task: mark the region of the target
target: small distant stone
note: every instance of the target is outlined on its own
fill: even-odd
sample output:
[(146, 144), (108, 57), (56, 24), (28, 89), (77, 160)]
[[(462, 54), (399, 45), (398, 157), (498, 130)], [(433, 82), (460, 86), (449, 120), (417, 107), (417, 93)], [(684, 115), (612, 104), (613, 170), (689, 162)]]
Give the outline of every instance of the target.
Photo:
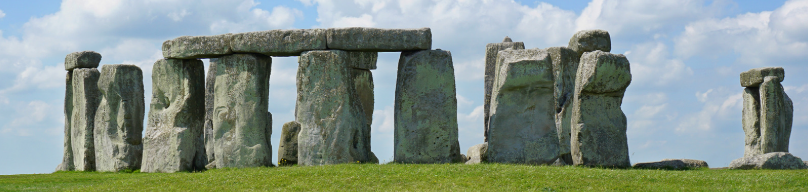
[(80, 52), (74, 52), (67, 55), (65, 59), (65, 70), (70, 71), (77, 68), (97, 68), (99, 65), (102, 57), (99, 53), (92, 51), (82, 51)]
[(730, 169), (804, 169), (808, 168), (808, 165), (798, 157), (786, 152), (773, 152), (760, 155), (753, 156), (740, 158), (732, 161), (729, 166)]
[(484, 161), (486, 161), (486, 157), (485, 155), (488, 147), (488, 143), (486, 142), (487, 143), (478, 144), (473, 146), (468, 149), (467, 154), (466, 153), (468, 159), (465, 164), (470, 164), (468, 165), (475, 164), (479, 164)]
[(678, 170), (694, 169), (703, 168), (709, 168), (706, 162), (701, 160), (685, 159), (665, 159), (661, 161), (637, 163), (633, 165), (633, 168), (642, 169), (657, 169)]
[(572, 49), (580, 54), (597, 50), (608, 52), (611, 50), (611, 43), (610, 36), (608, 31), (602, 30), (585, 30), (576, 32), (569, 42), (568, 48)]
[(746, 87), (759, 87), (764, 81), (765, 77), (770, 76), (775, 76), (779, 78), (779, 82), (783, 82), (785, 73), (783, 67), (766, 67), (762, 68), (757, 68), (741, 73), (740, 76), (741, 86)]

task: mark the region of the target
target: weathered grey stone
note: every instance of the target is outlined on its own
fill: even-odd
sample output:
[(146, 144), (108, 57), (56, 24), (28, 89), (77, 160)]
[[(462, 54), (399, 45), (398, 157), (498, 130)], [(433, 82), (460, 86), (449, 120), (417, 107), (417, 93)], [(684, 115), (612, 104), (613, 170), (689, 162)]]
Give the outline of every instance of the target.
[(98, 87), (98, 83), (100, 76), (99, 70), (93, 68), (80, 68), (72, 71), (72, 82), (73, 98), (72, 102), (73, 106), (70, 124), (71, 144), (73, 155), (73, 162), (74, 170), (79, 171), (92, 171), (96, 170), (96, 155), (94, 139), (94, 130), (96, 126), (94, 119), (101, 98)]
[(350, 61), (347, 62), (351, 68), (359, 69), (372, 70), (377, 68), (377, 64), (376, 66), (378, 56), (378, 52), (356, 52), (350, 51), (352, 52), (348, 52)]
[(183, 36), (170, 40), (165, 41), (162, 46), (163, 57), (174, 59), (187, 59), (212, 58), (232, 54), (231, 43), (233, 35), (228, 33), (228, 34), (209, 36)]
[(99, 53), (92, 51), (82, 51), (80, 52), (74, 52), (67, 55), (65, 59), (65, 70), (70, 71), (77, 68), (98, 68), (99, 64), (102, 57)]
[(593, 30), (584, 30), (576, 32), (570, 40), (567, 47), (577, 52), (581, 55), (586, 52), (589, 52), (598, 50), (608, 52), (611, 50), (611, 42), (609, 33), (604, 30), (597, 29)]
[(630, 64), (626, 57), (621, 54), (617, 55), (597, 50), (583, 54), (576, 77), (576, 81), (571, 122), (572, 126), (571, 135), (571, 151), (574, 165), (613, 167), (630, 167), (626, 132), (627, 126), (626, 117), (621, 108), (623, 96), (631, 81)]
[(142, 141), (143, 123), (145, 108), (142, 70), (134, 65), (118, 64), (116, 65), (104, 65), (98, 83), (101, 99), (95, 117), (94, 139), (96, 156), (96, 170), (101, 171), (112, 171), (135, 170), (141, 167), (143, 145)]
[(271, 166), (271, 148), (268, 144), (269, 137), (267, 130), (268, 116), (267, 111), (268, 107), (269, 83), (271, 64), (271, 57), (257, 54), (235, 54), (212, 59), (211, 63), (216, 63), (216, 78), (214, 88), (214, 105), (212, 117), (213, 121), (215, 168), (232, 167), (248, 167)]
[(280, 142), (278, 152), (278, 166), (293, 165), (297, 164), (298, 156), (298, 135), (300, 131), (300, 124), (294, 121), (284, 123), (282, 130), (280, 138)]
[(288, 30), (278, 29), (274, 30), (251, 32), (233, 34), (232, 40), (230, 44), (233, 52), (240, 53), (258, 53), (270, 56), (299, 56), (303, 51), (318, 50), (326, 50), (326, 29), (292, 29)]
[(788, 148), (793, 115), (793, 104), (786, 94), (779, 78), (775, 76), (767, 76), (760, 87), (760, 101), (761, 105), (760, 112), (760, 148), (763, 153), (776, 152), (788, 152)]
[(75, 168), (73, 162), (73, 155), (72, 148), (70, 123), (72, 114), (73, 107), (73, 103), (72, 76), (72, 71), (68, 71), (66, 75), (66, 90), (64, 104), (65, 124), (63, 146), (63, 161), (57, 166), (56, 171), (73, 171)]
[(492, 86), (495, 76), (495, 71), (498, 52), (507, 49), (524, 49), (525, 47), (523, 42), (512, 42), (511, 38), (506, 36), (502, 43), (490, 43), (486, 45), (485, 65), (484, 84), (484, 132), (484, 138), (487, 143), (488, 135), (489, 111)]
[(445, 50), (403, 51), (399, 60), (394, 109), (395, 120), (394, 161), (401, 163), (441, 163), (460, 162), (461, 160), (458, 138), (457, 105), (454, 70), (451, 53)]
[(299, 58), (299, 67), (297, 75), (297, 86), (298, 92), (296, 106), (296, 122), (300, 123), (301, 130), (298, 136), (298, 165), (320, 165), (346, 163), (367, 162), (371, 161), (369, 136), (365, 135), (370, 128), (365, 116), (362, 105), (353, 82), (352, 69), (349, 64), (351, 60), (349, 52), (337, 50), (327, 50), (325, 51), (312, 51), (304, 52)]
[(557, 159), (559, 150), (559, 141), (555, 123), (554, 82), (552, 62), (550, 56), (545, 50), (535, 49), (516, 50), (510, 49), (499, 52), (496, 70), (496, 78), (494, 82), (491, 99), (487, 156), (487, 162), (530, 164), (551, 164)]
[(784, 79), (785, 73), (783, 67), (766, 67), (760, 68), (751, 69), (747, 71), (740, 74), (741, 86), (746, 87), (759, 87), (764, 81), (765, 77), (770, 76), (776, 76), (781, 83)]
[(202, 137), (204, 125), (204, 65), (201, 60), (161, 59), (154, 63), (152, 71), (152, 95), (146, 131), (143, 140), (143, 158), (141, 172), (169, 172), (203, 170), (207, 163), (203, 141), (199, 141)]
[[(214, 92), (214, 88), (216, 76), (216, 62), (209, 62), (209, 66), (208, 71), (206, 76), (205, 89), (205, 109), (204, 136), (205, 148), (207, 160), (207, 164), (211, 164), (215, 161), (214, 148), (213, 119), (212, 121), (213, 114), (214, 100), (215, 95)], [(211, 168), (215, 168), (215, 164), (213, 164)]]
[(743, 98), (742, 125), (743, 129), (745, 133), (745, 150), (744, 157), (748, 157), (757, 155), (764, 154), (760, 147), (761, 130), (760, 132), (760, 96), (758, 87), (750, 87), (744, 89)]
[(348, 28), (331, 28), (327, 30), (327, 45), (328, 49), (333, 49), (353, 51), (392, 52), (419, 50), (427, 50), (431, 49), (432, 39), (431, 28), (409, 29), (386, 29), (358, 27), (350, 27)]
[(575, 84), (575, 79), (580, 59), (579, 55), (574, 50), (564, 47), (553, 47), (546, 49), (551, 58), (553, 67), (554, 87), (554, 96), (556, 115), (554, 116), (559, 140), (559, 158), (563, 160), (566, 165), (573, 165), (570, 148), (571, 124), (571, 114)]
[(633, 168), (640, 169), (656, 169), (677, 170), (682, 170), (704, 168), (708, 168), (706, 161), (687, 159), (665, 159), (661, 161), (637, 163), (633, 165)]
[(785, 152), (773, 152), (769, 153), (747, 157), (740, 158), (732, 161), (729, 166), (730, 169), (807, 169), (808, 165), (798, 157), (796, 157), (789, 153)]
[(369, 152), (369, 156), (368, 154), (370, 160), (367, 162), (374, 164), (379, 164), (379, 160), (375, 154), (375, 153), (371, 152), (373, 151)]
[[(271, 139), (272, 131), (272, 116), (271, 112), (267, 112), (267, 122), (265, 131), (266, 141), (266, 145), (268, 149), (270, 155), (270, 159), (271, 159), (272, 149)], [(275, 167), (273, 166), (275, 165), (271, 163), (271, 160), (270, 162), (267, 166)]]
[(467, 156), (468, 160), (464, 163), (467, 164), (479, 164), (486, 161), (486, 152), (488, 147), (488, 143), (486, 142), (487, 143), (478, 144), (471, 147), (467, 150)]
[[(353, 69), (351, 70), (354, 86), (356, 92), (363, 109), (368, 125), (370, 125), (372, 121), (372, 117), (374, 109), (374, 86), (372, 78), (372, 74), (369, 70), (361, 69)], [(369, 137), (369, 132), (367, 134)], [(368, 129), (367, 131), (371, 131)]]

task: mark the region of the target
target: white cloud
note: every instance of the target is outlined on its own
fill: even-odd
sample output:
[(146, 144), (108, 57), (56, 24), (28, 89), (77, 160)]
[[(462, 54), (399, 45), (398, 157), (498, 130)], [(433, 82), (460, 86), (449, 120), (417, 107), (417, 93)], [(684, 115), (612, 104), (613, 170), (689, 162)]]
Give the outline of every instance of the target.
[(677, 133), (684, 133), (697, 134), (715, 130), (716, 126), (731, 121), (740, 121), (738, 118), (742, 109), (743, 98), (741, 93), (736, 89), (728, 89), (723, 87), (718, 89), (711, 89), (703, 93), (699, 92), (695, 94), (698, 100), (703, 103), (703, 107), (701, 111), (695, 113), (689, 114), (682, 118), (680, 123), (675, 129)]
[(715, 1), (709, 6), (705, 6), (705, 0), (662, 0), (658, 1), (630, 0), (621, 1), (615, 0), (594, 0), (581, 12), (581, 16), (576, 19), (576, 30), (593, 29), (604, 29), (609, 31), (612, 36), (625, 37), (628, 39), (643, 39), (637, 36), (643, 36), (647, 38), (658, 38), (672, 31), (678, 31), (680, 26), (694, 20), (709, 17), (717, 13), (722, 6), (721, 1)]
[(6, 17), (4, 16), (6, 15), (1, 9), (0, 11), (0, 18)]
[(659, 86), (666, 85), (680, 81), (684, 79), (688, 79), (692, 77), (694, 73), (692, 69), (686, 65), (683, 61), (675, 58), (671, 58), (666, 45), (661, 42), (650, 42), (634, 46), (627, 57), (629, 58), (631, 65), (633, 78), (632, 83), (634, 85), (648, 85)]
[(385, 106), (384, 110), (374, 110), (373, 114), (372, 127), (372, 133), (386, 133), (388, 134), (393, 133), (394, 127), (394, 111), (393, 106)]

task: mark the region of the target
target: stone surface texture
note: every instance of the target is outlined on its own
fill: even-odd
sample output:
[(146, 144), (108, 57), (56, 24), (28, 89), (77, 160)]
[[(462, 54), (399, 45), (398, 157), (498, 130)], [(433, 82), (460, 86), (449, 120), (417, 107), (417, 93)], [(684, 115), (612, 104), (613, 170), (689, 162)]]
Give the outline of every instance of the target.
[(796, 157), (789, 153), (785, 152), (773, 152), (764, 154), (740, 158), (732, 161), (729, 166), (729, 169), (804, 169), (808, 168), (808, 165), (798, 157)]
[(685, 159), (665, 159), (661, 161), (637, 163), (633, 165), (633, 168), (638, 169), (657, 169), (678, 170), (683, 170), (705, 168), (709, 168), (706, 162), (701, 160)]
[(574, 165), (613, 167), (631, 167), (629, 156), (626, 131), (627, 127), (626, 117), (621, 108), (623, 96), (631, 81), (630, 64), (623, 54), (618, 55), (600, 51), (586, 52), (581, 58), (580, 65), (576, 76), (576, 80), (571, 121), (572, 126), (571, 133), (571, 154)]
[(351, 54), (345, 51), (335, 50), (313, 51), (304, 52), (299, 58), (299, 66), (296, 83), (298, 92), (296, 106), (296, 122), (300, 123), (301, 128), (298, 138), (298, 165), (319, 165), (364, 162), (370, 162), (371, 158), (369, 132), (370, 127), (360, 99), (355, 86), (351, 65)]
[(231, 43), (233, 35), (228, 33), (228, 34), (209, 36), (183, 36), (170, 40), (165, 41), (162, 45), (162, 49), (163, 57), (175, 59), (187, 59), (212, 58), (232, 54)]
[(99, 65), (102, 57), (99, 53), (92, 51), (82, 51), (80, 52), (74, 52), (67, 55), (65, 59), (65, 68), (67, 71), (71, 71), (77, 68), (97, 68)]
[(605, 52), (609, 52), (611, 49), (611, 42), (609, 32), (604, 30), (594, 29), (596, 30), (584, 30), (576, 32), (570, 40), (567, 47), (577, 52), (581, 55), (586, 52), (589, 52), (599, 50)]
[(282, 129), (278, 151), (278, 166), (293, 165), (297, 164), (298, 156), (298, 135), (300, 131), (300, 124), (294, 121), (292, 121), (284, 124)]
[(56, 171), (71, 171), (75, 170), (73, 162), (73, 157), (71, 137), (71, 129), (70, 129), (73, 106), (72, 73), (72, 71), (68, 71), (66, 75), (66, 87), (64, 104), (65, 124), (64, 133), (63, 154), (63, 158), (62, 162), (57, 166)]
[(478, 144), (471, 147), (467, 150), (467, 154), (466, 155), (468, 159), (465, 163), (466, 164), (479, 164), (486, 161), (486, 157), (485, 155), (488, 147), (488, 143), (481, 143), (483, 144)]
[(203, 135), (205, 144), (205, 148), (207, 160), (207, 163), (211, 165), (211, 168), (215, 168), (215, 164), (211, 164), (215, 161), (214, 149), (213, 148), (214, 144), (213, 129), (213, 119), (212, 121), (213, 113), (214, 99), (215, 95), (214, 92), (214, 88), (216, 76), (216, 67), (216, 62), (209, 62), (209, 69), (206, 76), (205, 85), (205, 99), (204, 103), (205, 107), (204, 131)]
[(525, 47), (523, 42), (513, 42), (508, 36), (500, 43), (490, 43), (486, 45), (485, 62), (484, 87), (484, 132), (484, 138), (487, 143), (488, 130), (489, 114), (490, 101), (492, 85), (495, 77), (495, 73), (494, 69), (496, 68), (497, 56), (500, 51), (507, 49), (524, 49)]
[(72, 88), (73, 92), (72, 101), (73, 108), (70, 123), (70, 138), (73, 155), (73, 166), (75, 171), (94, 171), (96, 168), (96, 155), (94, 139), (95, 119), (97, 109), (101, 98), (98, 86), (98, 82), (100, 77), (100, 72), (94, 68), (80, 68), (72, 71)]
[(328, 49), (332, 49), (352, 51), (387, 52), (411, 51), (416, 50), (427, 50), (431, 49), (432, 39), (431, 28), (409, 29), (386, 29), (358, 27), (350, 27), (348, 28), (332, 28), (327, 30), (327, 45)]
[[(742, 83), (747, 82), (755, 85), (744, 88), (743, 97), (744, 104), (743, 106), (742, 121), (743, 129), (745, 133), (745, 157), (749, 157), (774, 152), (788, 152), (790, 136), (793, 122), (793, 103), (786, 93), (781, 83), (784, 76), (782, 68), (776, 67), (753, 69), (741, 74)], [(763, 79), (762, 83), (756, 83), (757, 80), (750, 79)], [(761, 75), (770, 75), (761, 78), (754, 76)]]
[(571, 114), (575, 85), (575, 79), (580, 59), (579, 55), (574, 50), (564, 47), (552, 47), (546, 49), (551, 58), (553, 67), (554, 87), (555, 116), (555, 120), (559, 142), (559, 157), (563, 160), (566, 165), (573, 165), (570, 147), (571, 126)]
[(212, 117), (214, 144), (213, 148), (215, 159), (214, 164), (216, 168), (233, 167), (249, 167), (272, 166), (272, 150), (268, 143), (270, 137), (267, 124), (271, 121), (268, 117), (269, 82), (271, 66), (271, 57), (257, 54), (234, 54), (217, 58), (211, 59), (210, 63), (216, 63), (215, 69), (216, 73), (214, 89), (214, 104)]
[(761, 83), (763, 83), (765, 78), (769, 76), (773, 76), (778, 77), (779, 82), (783, 82), (785, 73), (783, 67), (765, 67), (763, 68), (759, 68), (751, 69), (747, 71), (740, 74), (740, 82), (742, 87), (759, 87)]
[(171, 172), (203, 170), (207, 162), (203, 140), (205, 107), (204, 92), (205, 81), (204, 65), (201, 60), (161, 59), (154, 63), (152, 71), (152, 95), (148, 117), (148, 122), (143, 140), (143, 158), (141, 172)]
[(462, 161), (460, 151), (458, 139), (457, 105), (454, 70), (451, 53), (444, 50), (403, 51), (399, 60), (396, 84), (394, 111), (395, 118), (394, 127), (394, 161), (401, 163), (449, 163)]
[(270, 56), (299, 56), (303, 51), (318, 50), (322, 50), (326, 49), (326, 29), (278, 29), (274, 30), (251, 32), (233, 34), (231, 43), (230, 44), (233, 52), (240, 53), (258, 53)]
[(118, 64), (114, 65), (104, 65), (98, 82), (98, 86), (101, 96), (101, 100), (97, 109), (95, 119), (94, 139), (96, 156), (96, 170), (101, 171), (110, 171), (115, 172), (119, 171), (140, 169), (143, 147), (142, 140), (143, 124), (145, 108), (143, 81), (143, 77), (141, 69), (135, 65)]
[(555, 122), (554, 81), (552, 62), (550, 56), (545, 50), (537, 49), (510, 50), (499, 51), (496, 70), (497, 74), (493, 84), (490, 108), (488, 147), (486, 154), (487, 162), (529, 164), (551, 164), (557, 159), (559, 150), (559, 141)]

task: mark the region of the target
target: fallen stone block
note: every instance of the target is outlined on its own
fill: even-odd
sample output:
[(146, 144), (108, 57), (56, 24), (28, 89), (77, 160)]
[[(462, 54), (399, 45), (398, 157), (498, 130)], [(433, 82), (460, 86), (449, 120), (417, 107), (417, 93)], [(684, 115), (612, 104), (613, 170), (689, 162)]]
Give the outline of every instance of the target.
[(394, 161), (401, 163), (442, 163), (461, 162), (461, 157), (458, 139), (457, 105), (454, 70), (451, 53), (445, 50), (403, 51), (399, 60), (396, 84), (396, 89), (394, 110), (395, 120)]
[(101, 94), (101, 100), (97, 109), (95, 119), (94, 139), (96, 156), (96, 170), (101, 171), (109, 171), (113, 172), (140, 169), (143, 146), (142, 141), (143, 123), (145, 108), (142, 70), (134, 65), (117, 64), (119, 65), (104, 65), (97, 85)]
[(279, 147), (278, 152), (278, 166), (293, 165), (297, 164), (298, 158), (298, 135), (300, 131), (300, 124), (294, 121), (284, 123), (281, 134)]
[(65, 59), (65, 68), (67, 71), (71, 71), (77, 68), (97, 68), (99, 65), (102, 57), (99, 53), (92, 51), (82, 51), (80, 52), (74, 52), (67, 55)]
[(233, 34), (227, 34), (208, 36), (183, 36), (170, 40), (165, 41), (162, 46), (163, 57), (173, 59), (188, 59), (211, 58), (232, 54), (231, 43)]
[(580, 55), (586, 52), (590, 52), (598, 50), (605, 52), (609, 52), (611, 49), (611, 43), (610, 36), (608, 32), (604, 30), (594, 29), (596, 30), (584, 30), (576, 32), (570, 40), (567, 47), (575, 51)]
[(633, 165), (633, 168), (638, 169), (655, 169), (676, 170), (683, 170), (705, 168), (709, 168), (705, 161), (688, 159), (665, 159), (661, 161), (637, 163)]
[(796, 157), (789, 153), (785, 152), (773, 152), (760, 155), (753, 156), (740, 158), (732, 161), (729, 166), (730, 169), (807, 169), (808, 165), (798, 157)]
[(497, 56), (500, 51), (507, 49), (525, 49), (524, 42), (512, 42), (512, 39), (506, 36), (502, 43), (490, 43), (486, 45), (485, 65), (484, 88), (485, 93), (484, 96), (484, 138), (487, 143), (488, 132), (489, 114), (491, 92), (492, 86), (495, 76), (495, 68), (497, 60)]
[(486, 157), (485, 155), (488, 147), (488, 143), (481, 143), (483, 144), (478, 144), (471, 147), (467, 150), (467, 156), (468, 160), (464, 163), (469, 165), (474, 164), (479, 164), (486, 161)]
[(72, 101), (73, 108), (70, 123), (70, 138), (73, 155), (73, 165), (75, 171), (92, 171), (96, 170), (96, 155), (94, 139), (94, 131), (96, 124), (94, 120), (101, 98), (98, 85), (100, 74), (98, 70), (94, 68), (79, 68), (72, 71), (72, 88), (73, 92)]
[(409, 29), (386, 29), (358, 27), (350, 27), (348, 28), (331, 28), (327, 30), (327, 45), (328, 49), (352, 51), (385, 52), (395, 52), (421, 50), (427, 50), (431, 49), (432, 39), (431, 28)]
[(783, 82), (785, 73), (783, 67), (766, 67), (760, 68), (751, 69), (747, 71), (740, 74), (741, 87), (759, 87), (764, 81), (765, 77), (772, 76), (778, 77), (779, 82)]
[(318, 50), (326, 50), (326, 29), (297, 29), (285, 30), (280, 29), (273, 30), (233, 34), (231, 43), (232, 51), (238, 53), (258, 53), (270, 56), (299, 56), (303, 51)]
[(546, 49), (551, 58), (553, 67), (554, 87), (554, 99), (556, 110), (555, 120), (559, 142), (559, 158), (563, 160), (565, 165), (573, 165), (570, 148), (571, 124), (571, 112), (573, 104), (573, 100), (575, 84), (575, 79), (580, 59), (579, 55), (574, 50), (564, 47), (552, 47)]

